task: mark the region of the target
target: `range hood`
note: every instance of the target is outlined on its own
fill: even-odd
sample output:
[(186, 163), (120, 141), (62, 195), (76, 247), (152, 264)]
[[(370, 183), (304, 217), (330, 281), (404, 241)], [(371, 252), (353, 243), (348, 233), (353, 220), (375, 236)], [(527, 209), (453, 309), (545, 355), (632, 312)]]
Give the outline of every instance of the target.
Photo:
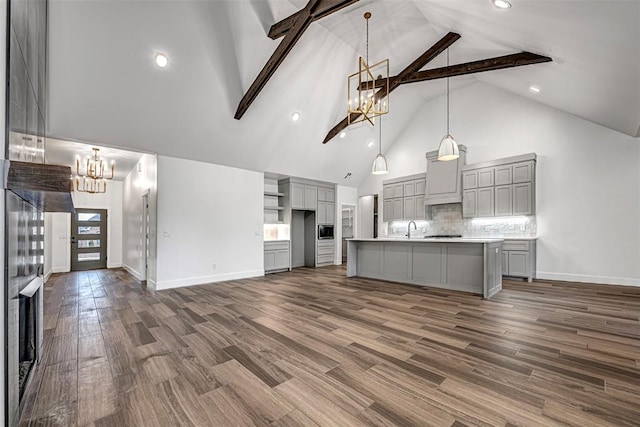
[(456, 203), (462, 203), (462, 169), (466, 162), (466, 146), (459, 144), (459, 158), (449, 161), (440, 161), (437, 159), (438, 155), (438, 150), (426, 153), (427, 164), (426, 177), (425, 204), (427, 206)]
[(38, 209), (47, 212), (75, 212), (72, 196), (71, 167), (64, 166), (4, 160), (2, 170), (3, 188), (13, 192)]

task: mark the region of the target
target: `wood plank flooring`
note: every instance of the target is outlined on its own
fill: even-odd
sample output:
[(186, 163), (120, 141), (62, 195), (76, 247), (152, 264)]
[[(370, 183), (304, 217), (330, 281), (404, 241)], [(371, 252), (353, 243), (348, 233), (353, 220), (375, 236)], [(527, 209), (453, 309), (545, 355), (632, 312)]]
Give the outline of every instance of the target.
[(532, 283), (506, 281), (504, 290), (488, 302), (474, 295), (357, 278), (346, 278), (342, 266), (275, 274), (264, 277), (156, 292), (149, 291), (123, 270), (105, 270), (53, 275), (45, 287), (45, 357), (26, 398), (21, 426), (294, 426), (332, 425), (431, 426), (513, 426), (517, 425), (640, 426), (640, 289), (540, 281)]

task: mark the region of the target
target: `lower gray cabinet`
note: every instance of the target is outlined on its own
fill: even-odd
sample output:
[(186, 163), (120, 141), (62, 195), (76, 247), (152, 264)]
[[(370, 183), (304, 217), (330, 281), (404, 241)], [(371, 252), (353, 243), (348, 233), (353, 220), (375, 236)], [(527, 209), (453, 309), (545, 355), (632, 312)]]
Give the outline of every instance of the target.
[(278, 271), (289, 270), (290, 268), (290, 241), (270, 241), (268, 242), (264, 242), (264, 267), (265, 273), (269, 273)]
[(526, 278), (530, 283), (535, 276), (536, 252), (536, 240), (504, 239), (502, 251), (502, 272), (503, 276), (520, 277)]
[(330, 265), (334, 264), (335, 252), (335, 240), (317, 240), (316, 261), (316, 266)]

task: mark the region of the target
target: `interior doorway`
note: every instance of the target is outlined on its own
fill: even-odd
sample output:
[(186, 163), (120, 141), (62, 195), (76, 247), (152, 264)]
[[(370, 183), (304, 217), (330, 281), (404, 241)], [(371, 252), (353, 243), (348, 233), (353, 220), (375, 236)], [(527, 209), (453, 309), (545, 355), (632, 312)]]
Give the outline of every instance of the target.
[(148, 275), (148, 263), (150, 256), (150, 223), (149, 198), (149, 190), (142, 195), (142, 234), (141, 232), (142, 240), (142, 276), (141, 280), (146, 282)]
[(355, 206), (343, 204), (341, 208), (342, 232), (342, 262), (345, 263), (347, 262), (347, 243), (346, 239), (355, 238)]
[(75, 213), (71, 215), (71, 271), (81, 271), (95, 269), (102, 269), (107, 267), (107, 210), (103, 209), (88, 209), (76, 208)]

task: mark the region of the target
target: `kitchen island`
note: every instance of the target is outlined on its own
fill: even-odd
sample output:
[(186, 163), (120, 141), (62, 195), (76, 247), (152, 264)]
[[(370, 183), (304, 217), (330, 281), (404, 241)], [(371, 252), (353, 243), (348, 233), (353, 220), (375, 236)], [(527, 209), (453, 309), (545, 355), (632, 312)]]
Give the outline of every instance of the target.
[(469, 292), (481, 295), (485, 298), (490, 298), (502, 289), (502, 247), (503, 239), (443, 238), (379, 238), (375, 239), (348, 239), (347, 277), (362, 277)]

